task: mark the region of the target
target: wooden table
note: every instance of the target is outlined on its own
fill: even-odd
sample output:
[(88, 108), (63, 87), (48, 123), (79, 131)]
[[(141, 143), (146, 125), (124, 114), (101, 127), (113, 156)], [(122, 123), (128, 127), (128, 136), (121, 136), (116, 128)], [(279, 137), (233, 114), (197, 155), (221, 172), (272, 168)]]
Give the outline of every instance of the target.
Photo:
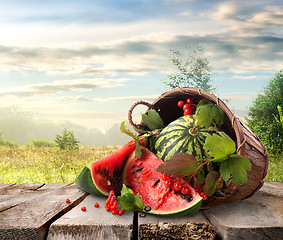
[[(72, 183), (54, 184), (9, 184), (0, 185), (0, 239), (85, 239), (120, 239), (124, 240), (131, 239), (235, 239), (283, 239), (283, 183), (267, 183), (251, 198), (241, 202), (223, 203), (206, 210), (201, 210), (196, 215), (177, 218), (160, 217), (148, 214), (144, 216), (139, 213), (127, 212), (122, 216), (115, 216), (105, 211), (104, 206), (106, 198), (89, 195)], [(81, 206), (86, 206), (86, 212), (81, 211)], [(94, 207), (95, 202), (100, 204), (99, 208)], [(66, 204), (67, 197), (71, 202)]]

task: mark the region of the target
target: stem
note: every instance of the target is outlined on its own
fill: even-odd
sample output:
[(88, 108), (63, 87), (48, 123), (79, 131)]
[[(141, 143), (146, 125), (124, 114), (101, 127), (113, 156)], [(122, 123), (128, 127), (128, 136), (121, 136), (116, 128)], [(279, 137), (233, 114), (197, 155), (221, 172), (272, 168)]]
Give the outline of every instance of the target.
[(201, 167), (206, 164), (208, 164), (208, 162), (204, 161), (201, 165), (200, 164), (192, 174), (188, 181), (190, 181), (193, 176), (195, 176), (196, 173), (200, 168)]

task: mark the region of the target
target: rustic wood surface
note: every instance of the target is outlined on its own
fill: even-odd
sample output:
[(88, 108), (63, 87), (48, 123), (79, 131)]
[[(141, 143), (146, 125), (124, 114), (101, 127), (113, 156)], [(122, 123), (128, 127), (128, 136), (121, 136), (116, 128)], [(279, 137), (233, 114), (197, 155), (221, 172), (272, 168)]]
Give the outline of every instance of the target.
[[(11, 206), (0, 211), (0, 239), (45, 239), (47, 235), (49, 225), (58, 218), (82, 201), (87, 195), (84, 191), (80, 190), (75, 184), (62, 184), (46, 186), (43, 184), (20, 184), (5, 187), (1, 189), (1, 198), (4, 199), (0, 201), (5, 206)], [(11, 194), (10, 188), (15, 191), (14, 198), (9, 198)], [(66, 198), (70, 198), (71, 202), (70, 204), (65, 203)], [(6, 201), (4, 196), (8, 196)], [(21, 195), (29, 197), (21, 197)]]
[[(126, 212), (121, 216), (113, 215), (105, 210), (104, 206), (106, 197), (101, 197), (89, 195), (88, 197), (75, 208), (74, 208), (51, 225), (48, 236), (47, 240), (56, 239), (90, 239), (103, 240), (107, 239), (112, 240), (121, 239), (131, 239), (133, 232), (133, 216), (134, 216), (132, 212)], [(82, 206), (86, 206), (86, 211), (84, 212), (80, 210)], [(93, 204), (97, 202), (100, 206), (96, 209)]]
[[(199, 211), (196, 215), (175, 218), (163, 217), (146, 214), (128, 212), (121, 216), (115, 216), (105, 211), (104, 205), (106, 198), (88, 195), (74, 184), (67, 183), (63, 184), (10, 184), (0, 185), (0, 239), (101, 239), (171, 239), (225, 239), (229, 240), (240, 239), (282, 239), (283, 233), (283, 183), (267, 183), (251, 198), (240, 202), (222, 203), (211, 208)], [(84, 212), (80, 210), (82, 206), (88, 209)], [(68, 198), (72, 201), (68, 204), (64, 201)], [(95, 202), (100, 204), (99, 208), (94, 207)]]

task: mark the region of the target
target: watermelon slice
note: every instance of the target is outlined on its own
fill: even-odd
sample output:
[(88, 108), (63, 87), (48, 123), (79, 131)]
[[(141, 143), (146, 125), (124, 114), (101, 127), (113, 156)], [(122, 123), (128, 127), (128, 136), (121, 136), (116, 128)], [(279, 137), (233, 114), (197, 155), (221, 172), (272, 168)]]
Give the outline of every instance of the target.
[(184, 196), (180, 192), (176, 192), (164, 185), (165, 181), (161, 179), (161, 173), (154, 170), (163, 162), (163, 161), (146, 148), (142, 148), (142, 158), (136, 158), (134, 152), (131, 154), (126, 163), (123, 172), (123, 181), (126, 186), (130, 187), (135, 194), (139, 193), (142, 197), (143, 202), (146, 206), (150, 206), (151, 210), (148, 213), (159, 215), (184, 215), (196, 213), (200, 208), (202, 204), (202, 198), (190, 185), (190, 184), (184, 181), (182, 183), (188, 187), (190, 191), (189, 195)]
[(113, 190), (117, 195), (121, 191), (122, 185), (122, 172), (125, 162), (130, 155), (135, 149), (136, 145), (133, 139), (119, 149), (113, 153), (107, 156), (96, 161), (89, 165), (84, 167), (77, 178), (75, 182), (78, 186), (87, 192), (91, 194), (98, 195), (104, 195), (108, 197), (110, 190)]

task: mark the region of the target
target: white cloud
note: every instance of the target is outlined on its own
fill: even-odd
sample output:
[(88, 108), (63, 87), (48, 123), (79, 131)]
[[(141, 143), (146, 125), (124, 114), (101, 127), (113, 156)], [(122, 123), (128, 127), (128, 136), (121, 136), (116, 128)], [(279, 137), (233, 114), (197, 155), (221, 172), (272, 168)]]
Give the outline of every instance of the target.
[(4, 89), (0, 91), (1, 95), (3, 96), (7, 95), (11, 96), (26, 97), (30, 97), (42, 95), (49, 95), (67, 92), (89, 92), (97, 88), (114, 88), (122, 86), (126, 82), (131, 80), (127, 78), (114, 79), (94, 78), (92, 79), (84, 79), (66, 80), (56, 81), (49, 83), (45, 83), (26, 85), (21, 86), (9, 89)]

